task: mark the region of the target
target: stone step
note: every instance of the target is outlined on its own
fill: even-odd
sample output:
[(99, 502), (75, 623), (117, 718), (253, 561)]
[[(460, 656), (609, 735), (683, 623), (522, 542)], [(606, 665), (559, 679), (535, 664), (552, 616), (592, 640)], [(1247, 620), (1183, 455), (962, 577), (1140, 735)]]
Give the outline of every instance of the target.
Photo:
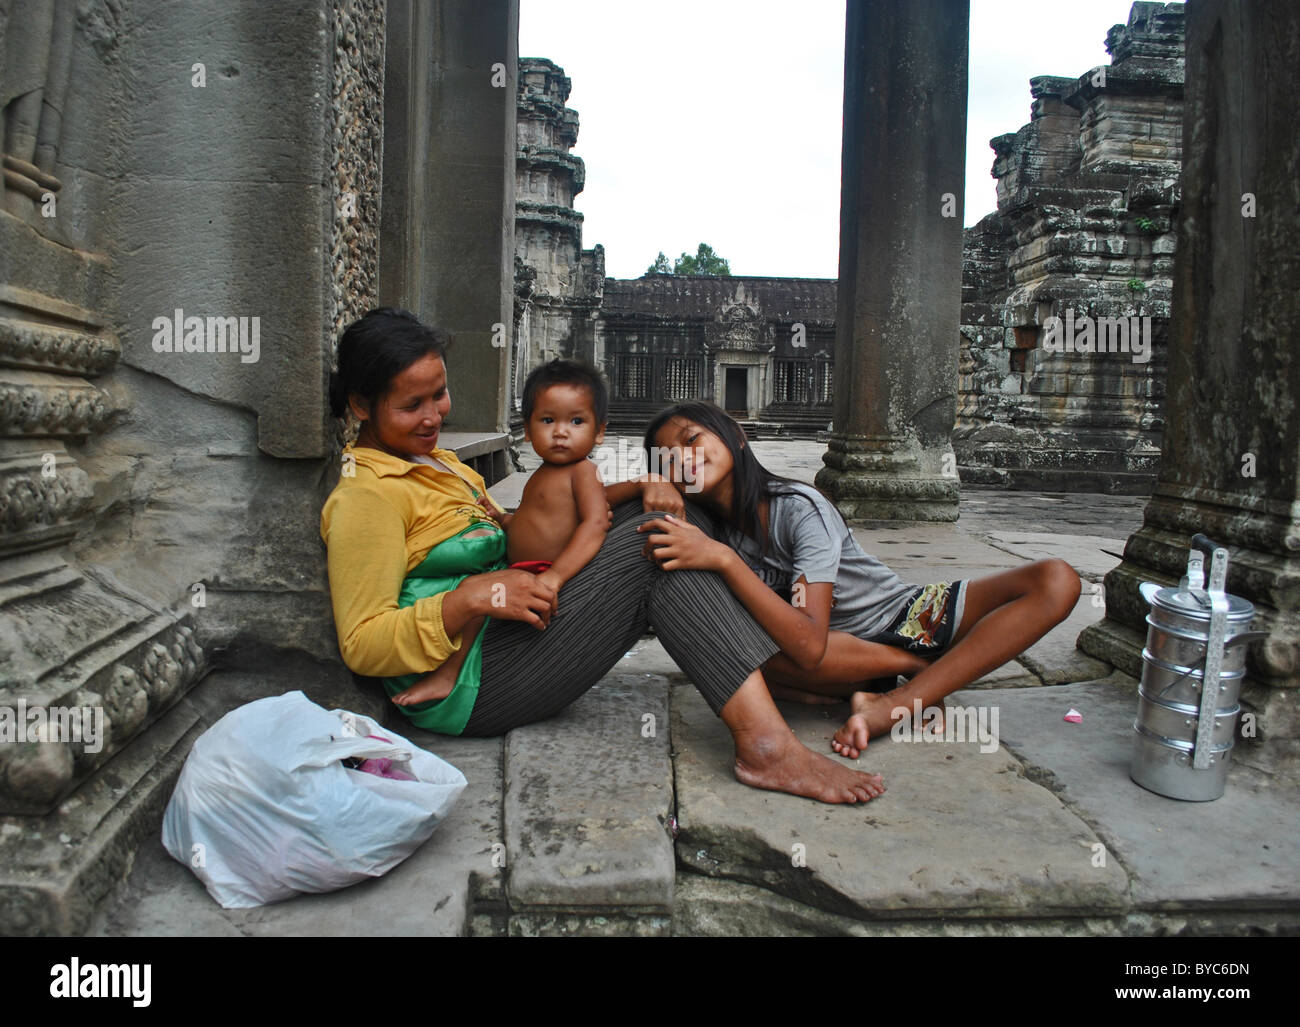
[(675, 868), (669, 822), (673, 809), (673, 775), (669, 749), (668, 681), (659, 674), (613, 673), (557, 717), (512, 731), (505, 746), (504, 820), (508, 870), (509, 933), (513, 935), (562, 934), (667, 934), (670, 928)]
[[(947, 700), (951, 711), (997, 710), (1001, 749), (983, 754), (975, 742), (910, 744), (887, 737), (875, 740), (857, 765), (884, 774), (887, 792), (864, 807), (822, 807), (729, 784), (729, 742), (691, 690), (675, 688), (672, 695), (680, 825), (674, 931), (676, 935), (1009, 936), (1220, 934), (1286, 934), (1300, 926), (1300, 891), (1294, 878), (1300, 850), (1293, 814), (1300, 792), (1297, 782), (1263, 773), (1234, 758), (1225, 797), (1209, 803), (1178, 802), (1146, 791), (1128, 779), (1136, 696), (1134, 680), (1116, 674), (1108, 679), (1052, 687), (958, 691)], [(783, 712), (802, 741), (820, 752), (839, 719), (782, 703)], [(1071, 707), (1083, 713), (1080, 725), (1062, 720)]]
[(1157, 467), (1146, 473), (1111, 470), (1097, 471), (1090, 468), (1032, 469), (988, 469), (980, 471), (963, 467), (960, 471), (963, 482), (996, 486), (1003, 489), (1031, 492), (1098, 494), (1117, 496), (1149, 496), (1155, 483)]
[[(1089, 859), (1100, 837), (1053, 794), (1024, 777), (1020, 764), (1002, 747), (982, 752), (980, 743), (909, 744), (879, 738), (860, 760), (840, 763), (883, 774), (887, 792), (865, 805), (828, 806), (781, 794), (746, 788), (733, 778), (731, 741), (725, 728), (690, 687), (675, 687), (671, 698), (679, 822), (678, 857), (684, 868), (702, 875), (750, 884), (815, 910), (859, 921), (909, 923), (999, 919), (1011, 923), (1049, 917), (1077, 919), (1124, 914), (1130, 908), (1129, 881), (1117, 859), (1099, 869)], [(829, 739), (841, 721), (824, 708), (782, 704), (782, 711), (797, 737), (816, 752), (829, 753)], [(1008, 693), (1039, 694), (1044, 688), (979, 690), (984, 703)]]
[(162, 847), (158, 836), (163, 812), (186, 755), (203, 728), (197, 712), (186, 700), (180, 701), (50, 813), (42, 817), (0, 816), (0, 935), (16, 936), (85, 935), (96, 907), (131, 870), (139, 848)]

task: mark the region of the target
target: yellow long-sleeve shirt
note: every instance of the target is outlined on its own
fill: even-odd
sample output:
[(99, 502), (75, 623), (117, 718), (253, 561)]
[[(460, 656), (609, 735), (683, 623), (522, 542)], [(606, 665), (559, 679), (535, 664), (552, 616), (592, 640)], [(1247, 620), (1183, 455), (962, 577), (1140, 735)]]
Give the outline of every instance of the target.
[(460, 647), (460, 636), (448, 637), (441, 615), (443, 593), (416, 601), (412, 606), (398, 609), (399, 590), (407, 573), (419, 564), (430, 548), (485, 518), (466, 482), (481, 494), (486, 494), (482, 478), (448, 450), (437, 449), (430, 455), (458, 473), (452, 475), (426, 464), (414, 463), (369, 447), (347, 448), (344, 452), (345, 470), (355, 460), (355, 475), (342, 477), (323, 507), (320, 531), (328, 550), (328, 572), (335, 623), (343, 660), (352, 671), (366, 676), (389, 677), (434, 670)]

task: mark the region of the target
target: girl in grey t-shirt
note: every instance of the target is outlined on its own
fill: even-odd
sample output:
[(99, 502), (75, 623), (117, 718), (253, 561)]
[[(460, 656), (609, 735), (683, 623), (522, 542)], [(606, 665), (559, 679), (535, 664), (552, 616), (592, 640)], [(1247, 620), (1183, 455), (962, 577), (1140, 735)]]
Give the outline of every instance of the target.
[[(855, 759), (871, 738), (890, 731), (899, 707), (911, 714), (914, 699), (927, 709), (942, 705), (942, 699), (1023, 652), (1071, 613), (1080, 591), (1079, 575), (1062, 560), (1046, 560), (969, 581), (909, 584), (861, 548), (832, 504), (813, 487), (772, 475), (756, 460), (739, 424), (712, 403), (692, 402), (669, 407), (654, 418), (644, 437), (652, 468), (669, 479), (683, 496), (708, 508), (720, 524), (716, 539), (672, 515), (642, 525), (662, 569), (715, 570), (782, 650), (762, 668), (776, 695), (812, 701), (850, 697), (852, 713), (831, 744), (837, 752)], [(864, 690), (869, 681), (908, 674), (906, 683), (881, 694)]]

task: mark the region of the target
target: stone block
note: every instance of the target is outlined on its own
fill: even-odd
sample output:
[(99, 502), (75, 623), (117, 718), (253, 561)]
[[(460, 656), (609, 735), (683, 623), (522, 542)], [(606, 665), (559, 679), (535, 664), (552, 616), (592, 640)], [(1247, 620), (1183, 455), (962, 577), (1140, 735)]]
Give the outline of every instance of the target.
[[(1089, 857), (1098, 835), (1047, 790), (1022, 777), (1020, 765), (1003, 749), (981, 754), (977, 743), (914, 744), (877, 739), (855, 766), (883, 774), (887, 792), (865, 805), (832, 806), (743, 786), (732, 775), (733, 748), (729, 734), (691, 687), (675, 687), (672, 695), (679, 834), (676, 845), (680, 862), (697, 873), (750, 883), (831, 914), (872, 921), (1098, 915), (1121, 912), (1128, 907), (1128, 881), (1117, 860), (1104, 869), (1091, 866)], [(829, 739), (840, 722), (821, 707), (787, 707), (786, 714), (796, 736), (815, 751), (829, 753)]]
[(196, 710), (182, 702), (167, 713), (113, 761), (111, 773), (95, 774), (54, 811), (43, 817), (0, 815), (0, 935), (85, 935), (96, 906), (131, 869), (138, 848), (157, 838), (162, 814), (184, 759), (202, 729)]
[(556, 718), (513, 730), (506, 741), (504, 801), (509, 903), (512, 914), (598, 913), (633, 908), (666, 916), (671, 908), (675, 867), (668, 823), (672, 811), (673, 775), (669, 754), (667, 680), (658, 676), (616, 674), (606, 677)]

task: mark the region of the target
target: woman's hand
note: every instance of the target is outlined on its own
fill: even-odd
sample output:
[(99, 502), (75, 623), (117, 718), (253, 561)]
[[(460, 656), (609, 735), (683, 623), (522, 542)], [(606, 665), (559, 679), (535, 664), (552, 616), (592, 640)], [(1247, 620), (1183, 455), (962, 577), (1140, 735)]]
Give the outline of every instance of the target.
[(685, 509), (683, 497), (676, 487), (667, 479), (654, 473), (641, 476), (636, 481), (640, 485), (644, 512), (664, 511), (677, 517), (685, 517)]
[(647, 558), (656, 561), (663, 570), (691, 569), (721, 571), (734, 554), (730, 547), (712, 538), (696, 526), (673, 515), (662, 518), (656, 518), (638, 526), (637, 532), (654, 532), (649, 535), (643, 551)]
[(468, 589), (467, 599), (474, 613), (498, 619), (524, 621), (539, 629), (545, 629), (557, 605), (557, 591), (528, 571), (517, 569), (507, 569), (467, 577), (454, 592)]

